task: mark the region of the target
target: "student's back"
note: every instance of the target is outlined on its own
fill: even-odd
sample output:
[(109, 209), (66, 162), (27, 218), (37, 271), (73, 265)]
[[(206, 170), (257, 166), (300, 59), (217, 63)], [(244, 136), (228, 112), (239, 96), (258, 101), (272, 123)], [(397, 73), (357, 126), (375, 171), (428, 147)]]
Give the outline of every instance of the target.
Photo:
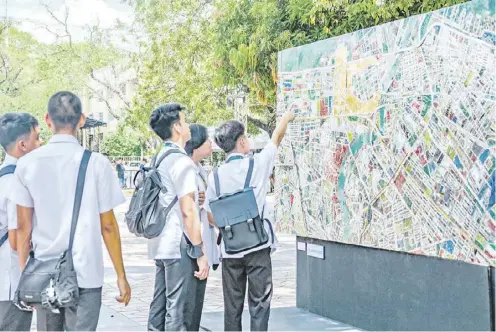
[[(290, 109), (283, 117), (274, 131), (271, 140), (260, 154), (256, 155), (253, 159), (253, 168), (250, 180), (249, 173), (250, 159), (245, 157), (250, 153), (250, 144), (243, 124), (237, 121), (228, 121), (216, 129), (215, 136), (216, 143), (228, 156), (225, 163), (218, 170), (219, 189), (215, 189), (215, 173), (209, 176), (205, 205), (208, 212), (208, 218), (213, 223), (217, 222), (212, 212), (212, 205), (219, 204), (217, 198), (223, 195), (229, 195), (247, 187), (252, 188), (259, 212), (255, 217), (252, 211), (252, 206), (240, 206), (236, 204), (230, 207), (216, 205), (217, 217), (221, 218), (218, 224), (222, 234), (222, 276), (224, 299), (224, 331), (242, 331), (241, 319), (244, 306), (246, 289), (248, 292), (248, 300), (251, 319), (251, 330), (260, 331), (267, 331), (270, 312), (270, 304), (272, 296), (272, 266), (269, 246), (274, 245), (275, 236), (269, 221), (263, 221), (268, 241), (264, 243), (263, 231), (257, 228), (257, 221), (260, 221), (266, 202), (266, 196), (270, 183), (269, 179), (276, 161), (277, 149), (286, 132), (288, 123), (294, 119), (294, 113)], [(232, 225), (227, 222), (232, 216), (235, 221)], [(238, 220), (242, 217), (247, 217), (246, 221)], [(233, 250), (231, 249), (252, 248), (244, 250)], [(244, 227), (233, 230), (240, 225)], [(221, 214), (218, 209), (224, 209)], [(240, 211), (233, 211), (236, 207)], [(233, 202), (227, 199), (223, 201)], [(247, 201), (251, 200), (249, 195)]]
[[(15, 197), (27, 206), (34, 208), (32, 239), (34, 246), (35, 257), (45, 260), (59, 257), (68, 248), (72, 212), (78, 171), (84, 149), (80, 146), (75, 137), (68, 135), (55, 135), (46, 145), (21, 159), (18, 163), (16, 174), (21, 185), (16, 187)], [(110, 163), (103, 155), (93, 152), (88, 167), (82, 201), (74, 243), (74, 262), (78, 278), (79, 286), (85, 288), (100, 287), (103, 280), (103, 261), (101, 239), (100, 213), (106, 212), (122, 202), (122, 194), (117, 184), (110, 185), (115, 180)]]
[[(252, 176), (250, 185), (253, 189), (259, 210), (259, 214), (265, 218), (265, 209), (267, 193), (270, 184), (269, 177), (274, 166), (275, 160), (277, 153), (277, 146), (270, 141), (265, 148), (258, 154), (254, 156), (254, 163)], [(243, 189), (248, 171), (249, 165), (249, 158), (245, 158), (243, 154), (232, 153), (227, 160), (227, 162), (218, 167), (220, 190), (220, 194), (229, 194)], [(227, 258), (242, 257), (246, 254), (264, 249), (273, 245), (276, 240), (270, 223), (264, 221), (264, 226), (269, 239), (266, 244), (237, 254), (229, 255), (225, 252), (224, 243), (221, 243), (222, 253), (223, 257)], [(210, 211), (209, 202), (210, 199), (217, 196), (215, 192), (215, 185), (213, 173), (211, 173), (208, 180), (208, 185), (206, 207), (207, 211)]]
[[(48, 103), (47, 125), (54, 135), (45, 146), (19, 160), (14, 179), (14, 184), (10, 198), (17, 206), (17, 222), (19, 226), (17, 231), (19, 262), (22, 269), (27, 264), (42, 266), (48, 260), (57, 260), (63, 252), (69, 249), (70, 232), (79, 170), (82, 165), (84, 149), (76, 139), (78, 130), (83, 126), (86, 120), (79, 97), (68, 91), (60, 91), (53, 95)], [(64, 307), (60, 314), (56, 314), (39, 302), (32, 302), (37, 311), (37, 330), (96, 330), (101, 304), (104, 270), (103, 265), (102, 238), (112, 260), (117, 276), (117, 285), (120, 291), (118, 301), (128, 304), (131, 294), (123, 266), (119, 232), (113, 209), (126, 201), (108, 159), (94, 152), (88, 161), (84, 184), (82, 191), (81, 203), (77, 219), (72, 250), (72, 258), (77, 276), (78, 295), (76, 305)], [(21, 277), (19, 289), (33, 287)], [(61, 275), (57, 282), (63, 283), (67, 281), (67, 276)], [(33, 261), (27, 259), (32, 248), (34, 255)], [(58, 301), (57, 297), (51, 305), (57, 305)], [(36, 289), (32, 291), (40, 292), (39, 297), (42, 291)]]

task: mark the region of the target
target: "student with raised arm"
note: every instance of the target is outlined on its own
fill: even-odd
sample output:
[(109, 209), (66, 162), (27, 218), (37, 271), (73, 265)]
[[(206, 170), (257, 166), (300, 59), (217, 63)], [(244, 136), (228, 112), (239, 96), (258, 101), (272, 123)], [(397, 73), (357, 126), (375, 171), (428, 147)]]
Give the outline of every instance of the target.
[(149, 256), (156, 262), (156, 274), (154, 298), (150, 308), (149, 324), (148, 329), (153, 330), (180, 331), (199, 331), (203, 298), (201, 293), (209, 273), (208, 261), (202, 240), (199, 214), (195, 199), (195, 195), (197, 191), (196, 168), (194, 163), (184, 150), (186, 142), (190, 139), (190, 130), (183, 113), (184, 107), (175, 103), (170, 103), (159, 107), (152, 112), (150, 119), (150, 125), (152, 129), (163, 141), (163, 147), (156, 160), (166, 153), (170, 153), (157, 166), (162, 183), (166, 190), (160, 197), (163, 201), (163, 206), (168, 206), (175, 202), (169, 213), (162, 233), (156, 238), (149, 240)]
[(17, 160), (41, 145), (38, 122), (34, 117), (26, 113), (8, 113), (0, 116), (0, 144), (6, 152), (5, 160), (0, 166), (0, 331), (29, 331), (31, 327), (32, 313), (30, 308), (19, 309), (12, 302), (20, 275), (20, 270), (18, 261), (16, 235), (17, 223), (17, 216), (16, 205), (8, 197), (13, 188), (12, 183)]
[[(21, 268), (23, 270), (32, 248), (35, 258), (42, 261), (58, 258), (68, 249), (77, 178), (84, 150), (76, 138), (76, 134), (86, 121), (80, 100), (73, 92), (61, 91), (51, 97), (48, 104), (48, 111), (45, 120), (53, 135), (47, 144), (19, 160), (13, 181), (14, 185), (10, 198), (18, 205), (18, 220), (17, 243)], [(120, 295), (116, 300), (127, 305), (131, 297), (131, 290), (126, 277), (123, 263), (119, 230), (113, 209), (125, 202), (118, 180), (115, 176), (109, 160), (99, 153), (92, 153), (89, 160), (72, 250), (73, 261), (79, 289), (79, 298), (77, 306), (60, 309), (60, 313), (54, 313), (40, 306), (37, 310), (37, 330), (42, 331), (63, 330), (94, 331), (97, 327), (102, 299), (102, 289), (104, 278), (104, 268), (102, 246), (102, 237), (114, 266)]]
[[(250, 145), (243, 125), (237, 121), (229, 121), (218, 127), (215, 133), (215, 143), (228, 155), (225, 163), (218, 168), (218, 188), (220, 192), (216, 192), (216, 185), (213, 172), (209, 177), (205, 204), (210, 222), (215, 223), (210, 203), (222, 195), (238, 192), (244, 188), (253, 188), (259, 215), (263, 221), (263, 226), (268, 238), (266, 242), (253, 248), (232, 254), (227, 253), (224, 235), (221, 245), (222, 255), (222, 275), (224, 299), (224, 331), (242, 331), (241, 323), (246, 289), (248, 282), (248, 300), (251, 319), (251, 330), (260, 331), (267, 331), (270, 312), (270, 304), (273, 290), (272, 281), (271, 248), (275, 248), (276, 241), (272, 226), (268, 220), (263, 220), (266, 197), (270, 183), (269, 179), (274, 167), (278, 148), (286, 132), (288, 123), (294, 119), (294, 113), (290, 110), (283, 116), (274, 132), (271, 140), (263, 150), (252, 158), (246, 158), (250, 152)], [(243, 237), (243, 234), (234, 234), (230, 233), (231, 238)], [(255, 231), (253, 225), (249, 226)], [(261, 229), (256, 232), (262, 233)]]

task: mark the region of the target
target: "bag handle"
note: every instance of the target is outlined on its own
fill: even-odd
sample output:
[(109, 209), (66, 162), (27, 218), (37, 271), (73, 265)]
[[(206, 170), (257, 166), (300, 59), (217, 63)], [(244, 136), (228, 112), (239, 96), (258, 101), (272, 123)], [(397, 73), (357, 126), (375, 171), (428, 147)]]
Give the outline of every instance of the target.
[(70, 235), (68, 252), (72, 257), (72, 251), (75, 234), (78, 219), (80, 210), (85, 181), (87, 170), (92, 151), (85, 150), (82, 158), (78, 173), (76, 188), (73, 210)]

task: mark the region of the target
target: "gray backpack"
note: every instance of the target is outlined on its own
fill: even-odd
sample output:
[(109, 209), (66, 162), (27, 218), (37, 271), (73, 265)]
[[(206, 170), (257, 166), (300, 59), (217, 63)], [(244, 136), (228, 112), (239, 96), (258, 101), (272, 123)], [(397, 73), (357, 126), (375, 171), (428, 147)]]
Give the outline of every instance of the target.
[(215, 190), (218, 197), (210, 202), (210, 207), (216, 224), (219, 228), (225, 248), (226, 254), (235, 254), (264, 245), (268, 242), (268, 235), (264, 227), (264, 220), (260, 215), (253, 189), (250, 185), (254, 164), (254, 159), (250, 156), (249, 163), (249, 168), (243, 189), (233, 193), (220, 195), (220, 182), (218, 173), (218, 169), (214, 169)]
[(36, 259), (32, 250), (28, 261), (21, 275), (18, 287), (13, 302), (19, 306), (22, 303), (31, 306), (40, 304), (45, 308), (54, 312), (59, 312), (59, 308), (71, 307), (77, 304), (79, 297), (79, 290), (77, 280), (77, 275), (73, 264), (72, 251), (75, 233), (80, 210), (86, 175), (87, 168), (91, 155), (91, 151), (85, 150), (80, 165), (78, 175), (72, 215), (69, 245), (67, 250), (58, 258), (44, 261)]
[[(160, 193), (166, 193), (167, 189), (162, 183), (158, 168), (162, 161), (171, 154), (178, 153), (184, 154), (180, 149), (168, 149), (156, 162), (157, 156), (154, 157), (151, 163), (152, 167), (142, 167), (136, 174), (134, 178), (135, 191), (132, 197), (128, 211), (125, 215), (125, 220), (130, 232), (140, 237), (151, 239), (159, 236), (164, 228), (168, 214), (171, 210), (178, 200), (177, 195), (168, 206), (164, 206), (159, 196)], [(138, 177), (141, 180), (137, 181)]]
[[(14, 165), (8, 165), (0, 169), (0, 178), (6, 175), (12, 174), (15, 172), (16, 166)], [(8, 238), (8, 232), (4, 232), (0, 237), (0, 247), (5, 243), (7, 242)]]

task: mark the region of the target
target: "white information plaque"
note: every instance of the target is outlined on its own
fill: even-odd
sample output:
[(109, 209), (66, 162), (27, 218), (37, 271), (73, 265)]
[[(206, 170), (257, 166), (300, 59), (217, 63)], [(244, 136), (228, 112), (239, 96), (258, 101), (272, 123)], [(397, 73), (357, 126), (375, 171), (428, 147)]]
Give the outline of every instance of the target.
[(313, 244), (309, 244), (311, 243), (307, 244), (307, 256), (309, 256), (321, 259), (325, 259), (324, 252), (324, 246)]
[(297, 249), (301, 251), (306, 251), (306, 243), (304, 242), (298, 242), (297, 245)]

